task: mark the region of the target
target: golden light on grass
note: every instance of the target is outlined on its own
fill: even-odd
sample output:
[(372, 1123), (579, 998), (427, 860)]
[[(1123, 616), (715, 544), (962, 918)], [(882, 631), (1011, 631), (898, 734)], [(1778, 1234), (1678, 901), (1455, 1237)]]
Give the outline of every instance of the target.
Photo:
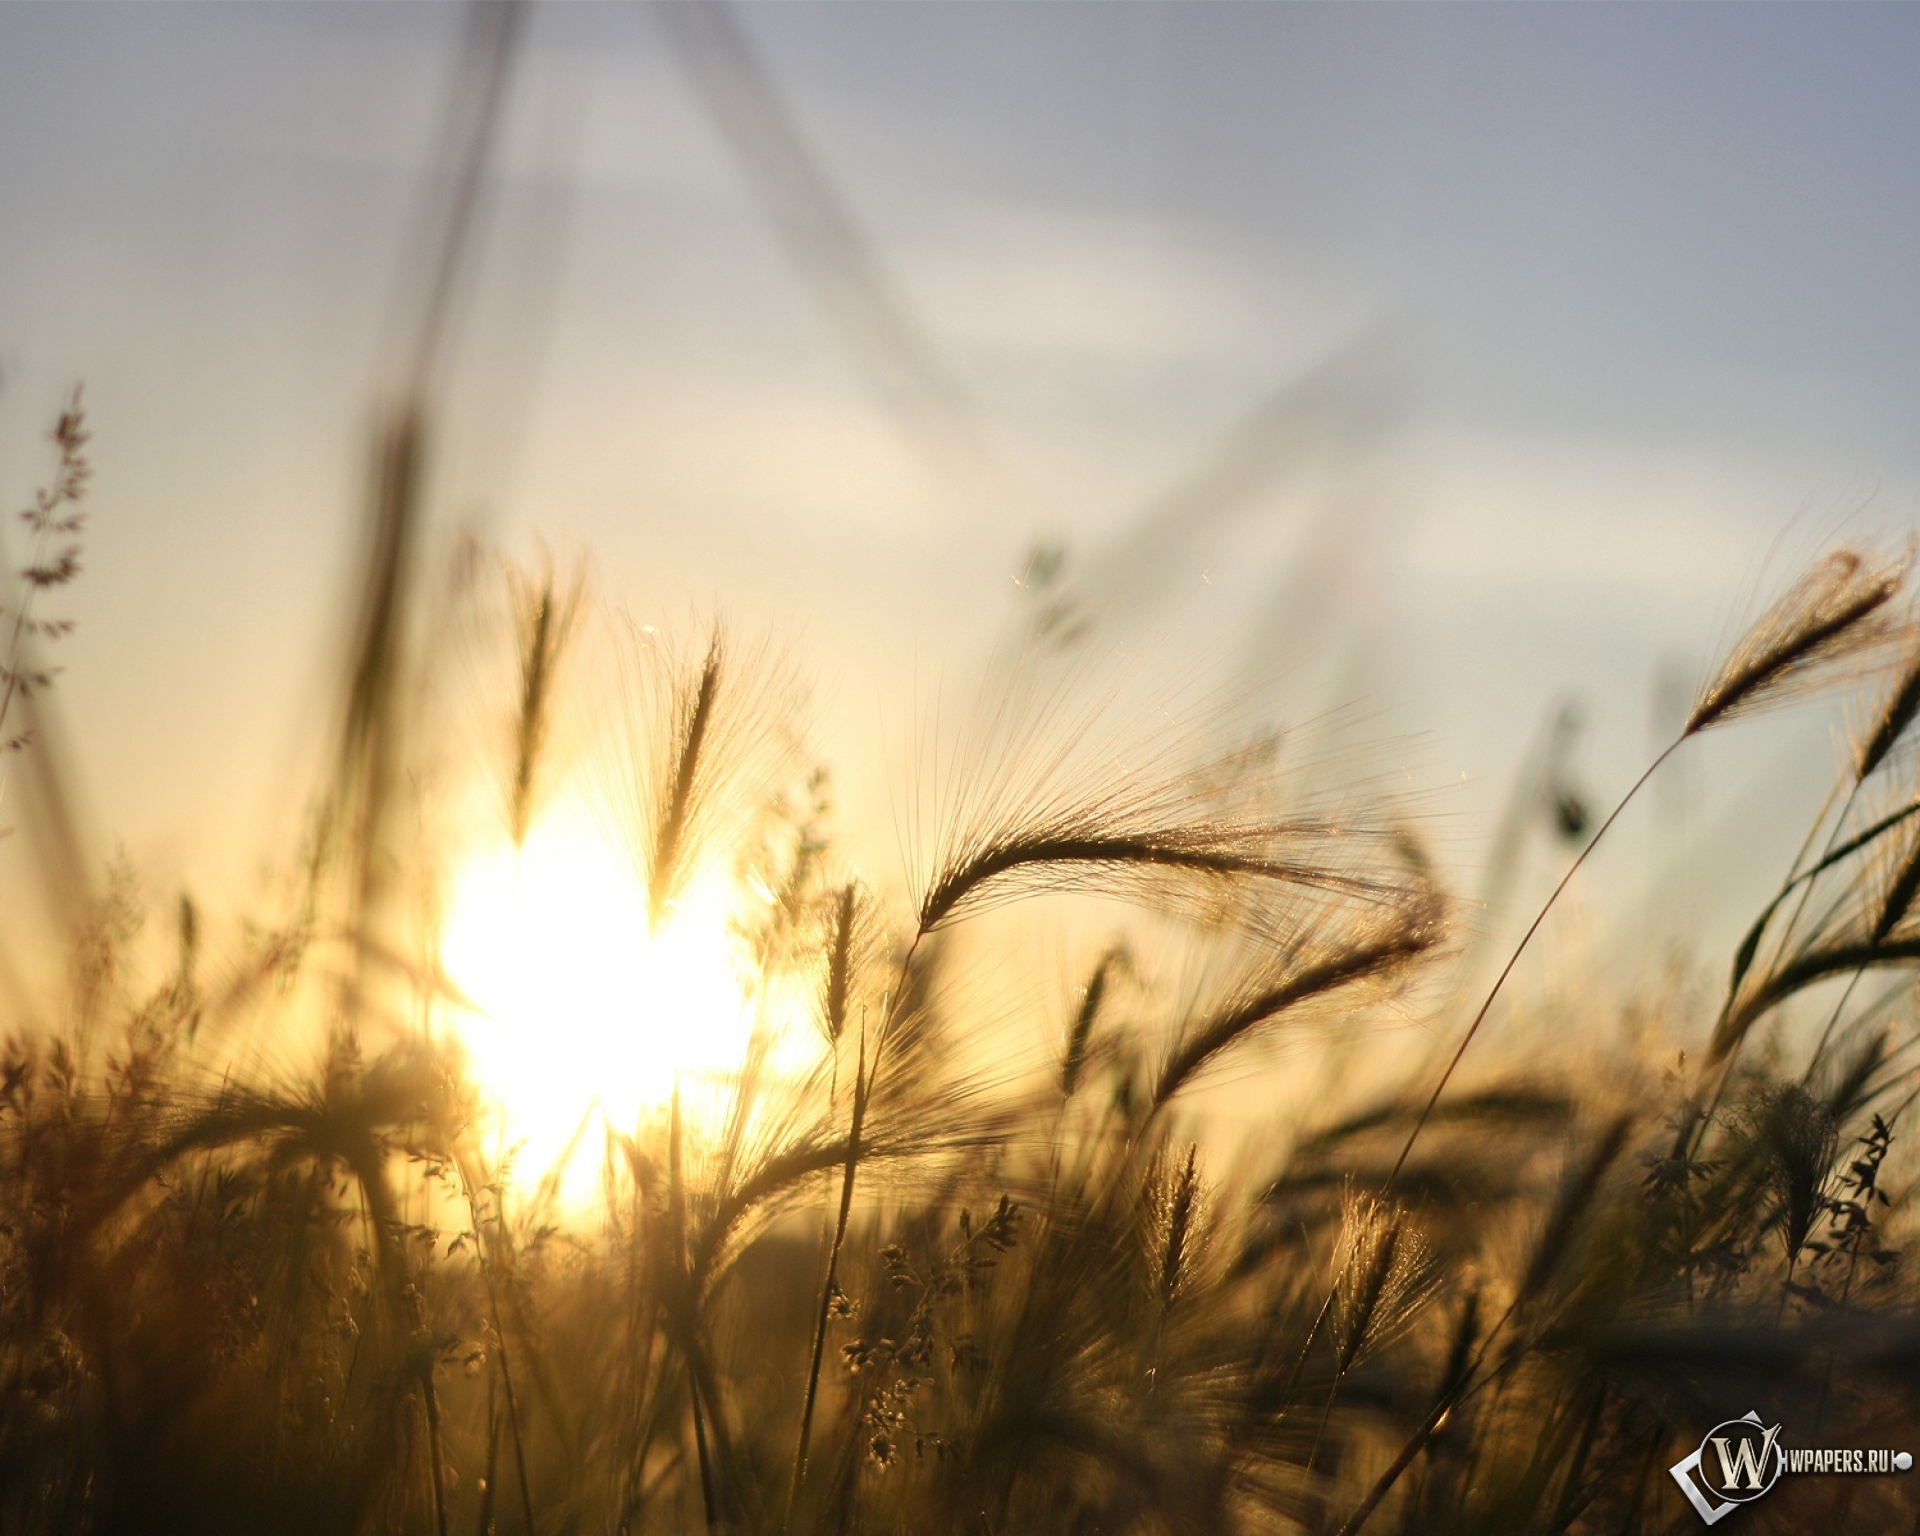
[(598, 1115), (619, 1130), (631, 1130), (641, 1115), (668, 1103), (678, 1082), (696, 1099), (743, 1062), (752, 1022), (730, 917), (730, 880), (717, 870), (689, 889), (657, 930), (649, 932), (646, 894), (626, 857), (584, 808), (563, 803), (535, 824), (521, 849), (504, 840), (474, 851), (456, 870), (442, 943), (443, 968), (473, 1005), (455, 1016), (476, 1081), (499, 1110), (507, 1146), (518, 1144), (521, 1178), (542, 1177), (577, 1139), (589, 1151), (563, 1183), (575, 1187), (598, 1166)]

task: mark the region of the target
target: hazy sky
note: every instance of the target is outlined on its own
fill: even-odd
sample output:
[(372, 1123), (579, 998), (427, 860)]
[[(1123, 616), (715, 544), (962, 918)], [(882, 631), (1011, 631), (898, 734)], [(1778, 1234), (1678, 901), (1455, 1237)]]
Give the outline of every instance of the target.
[[(1782, 535), (1800, 553), (1838, 527), (1909, 526), (1919, 489), (1920, 9), (1889, 6), (740, 5), (740, 27), (992, 467), (973, 480), (931, 450), (791, 247), (661, 22), (643, 6), (535, 6), (459, 324), (433, 485), (440, 522), (474, 521), (512, 548), (591, 549), (603, 593), (652, 618), (721, 607), (780, 629), (824, 676), (829, 718), (850, 723), (896, 710), (914, 668), (962, 676), (1019, 610), (1014, 580), (1036, 541), (1065, 542), (1069, 575), (1110, 600), (1109, 629), (1187, 646), (1228, 679), (1291, 667), (1310, 708), (1357, 700), (1416, 785), (1439, 789), (1443, 836), (1471, 859), (1525, 745), (1561, 693), (1586, 700), (1582, 769), (1604, 800), (1647, 754), (1656, 670), (1694, 671)], [(93, 523), (60, 692), (95, 837), (174, 877), (229, 880), (248, 841), (283, 831), (325, 726), (391, 316), (466, 18), (453, 5), (9, 5), (0, 8), (0, 484), (18, 502), (45, 465), (37, 443), (70, 380), (85, 379), (98, 439)], [(1226, 479), (1139, 521), (1264, 401), (1312, 376)]]

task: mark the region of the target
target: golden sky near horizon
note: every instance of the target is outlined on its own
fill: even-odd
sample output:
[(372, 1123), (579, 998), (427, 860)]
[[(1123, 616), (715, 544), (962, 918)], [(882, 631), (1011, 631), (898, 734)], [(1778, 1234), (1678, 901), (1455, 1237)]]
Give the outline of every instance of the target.
[[(984, 653), (1020, 612), (1015, 581), (1035, 544), (1059, 542), (1120, 642), (1176, 648), (1225, 687), (1292, 680), (1299, 713), (1351, 704), (1469, 881), (1519, 760), (1560, 697), (1584, 701), (1580, 768), (1600, 801), (1628, 782), (1654, 734), (1656, 675), (1690, 675), (1784, 544), (1802, 552), (1836, 529), (1908, 525), (1920, 480), (1920, 319), (1912, 299), (1920, 16), (1906, 10), (739, 6), (739, 29), (990, 468), (955, 467), (821, 265), (740, 151), (681, 40), (645, 7), (540, 5), (530, 13), (458, 318), (432, 479), (438, 526), (475, 525), (513, 550), (587, 551), (609, 602), (668, 625), (717, 607), (782, 636), (809, 671), (848, 796), (886, 826), (883, 746), (929, 678), (965, 697)], [(328, 723), (390, 322), (464, 23), (456, 7), (185, 6), (0, 9), (0, 488), (17, 503), (46, 465), (38, 442), (71, 379), (85, 379), (97, 436), (93, 519), (58, 696), (95, 852), (121, 848), (159, 880), (236, 893), (293, 823)], [(1716, 803), (1819, 779), (1819, 732), (1792, 757), (1730, 749), (1694, 769), (1703, 840)]]

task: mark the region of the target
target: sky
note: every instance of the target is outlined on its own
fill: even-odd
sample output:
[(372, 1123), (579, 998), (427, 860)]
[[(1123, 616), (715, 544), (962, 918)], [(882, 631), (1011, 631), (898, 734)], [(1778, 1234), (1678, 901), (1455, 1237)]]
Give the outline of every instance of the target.
[[(715, 610), (776, 635), (817, 678), (817, 707), (849, 797), (873, 806), (890, 792), (879, 759), (931, 682), (964, 698), (986, 657), (1041, 601), (1020, 581), (1037, 546), (1064, 550), (1060, 590), (1097, 620), (1095, 645), (1161, 649), (1192, 674), (1368, 736), (1374, 768), (1414, 794), (1461, 887), (1473, 889), (1519, 765), (1563, 700), (1579, 701), (1574, 770), (1597, 805), (1630, 784), (1730, 624), (1828, 537), (1912, 527), (1919, 501), (1920, 10), (1890, 6), (744, 5), (728, 12), (791, 140), (755, 169), (752, 114), (729, 118), (710, 31), (641, 6), (536, 4), (527, 17), (434, 418), (433, 515), (516, 552), (590, 553), (597, 593), (638, 620), (684, 626)], [(376, 420), (467, 18), (460, 6), (288, 5), (0, 6), (0, 494), (17, 504), (47, 468), (41, 438), (73, 381), (85, 381), (97, 466), (84, 577), (64, 594), (57, 724), (74, 764), (85, 839), (165, 883), (236, 893), (296, 827), (331, 720)], [(1698, 754), (1625, 840), (1615, 879), (1674, 883), (1672, 849), (1754, 892), (1793, 848), (1831, 758), (1827, 721), (1801, 719)]]

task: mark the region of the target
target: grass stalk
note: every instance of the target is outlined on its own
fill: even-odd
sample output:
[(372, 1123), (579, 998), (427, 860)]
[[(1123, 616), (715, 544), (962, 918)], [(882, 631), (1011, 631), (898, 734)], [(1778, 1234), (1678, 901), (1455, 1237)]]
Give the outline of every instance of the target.
[(782, 1530), (788, 1530), (807, 1471), (812, 1421), (816, 1405), (833, 1296), (837, 1286), (839, 1260), (847, 1232), (862, 1147), (861, 1137), (872, 1084), (867, 1055), (867, 1035), (864, 1018), (856, 1036), (856, 1072), (843, 1178), (819, 1301), (814, 1320), (808, 1372)]
[(1383, 1193), (1391, 1193), (1429, 1119), (1499, 994), (1526, 949), (1561, 896), (1585, 862), (1633, 799), (1671, 755), (1689, 739), (1689, 733), (1682, 733), (1659, 754), (1635, 782), (1573, 860), (1508, 957), (1463, 1034), (1459, 1044), (1423, 1106), (1385, 1181)]

